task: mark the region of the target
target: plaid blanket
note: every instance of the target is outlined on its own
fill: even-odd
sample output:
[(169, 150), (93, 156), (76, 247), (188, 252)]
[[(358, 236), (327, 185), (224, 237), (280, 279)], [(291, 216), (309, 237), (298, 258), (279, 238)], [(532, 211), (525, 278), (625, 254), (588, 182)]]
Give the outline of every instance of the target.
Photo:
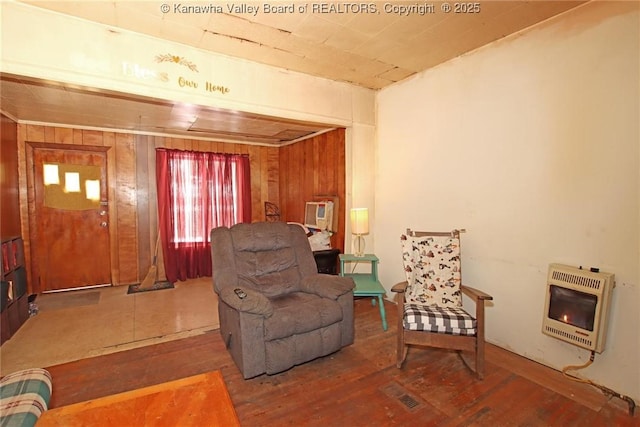
[(33, 426), (44, 411), (47, 410), (52, 388), (51, 376), (48, 371), (38, 368), (19, 371), (6, 376), (0, 379), (0, 427), (4, 427)]
[(405, 304), (403, 320), (403, 325), (405, 329), (410, 330), (436, 332), (457, 335), (475, 335), (477, 323), (475, 319), (467, 313), (464, 309), (456, 307), (449, 307), (427, 306), (416, 304)]

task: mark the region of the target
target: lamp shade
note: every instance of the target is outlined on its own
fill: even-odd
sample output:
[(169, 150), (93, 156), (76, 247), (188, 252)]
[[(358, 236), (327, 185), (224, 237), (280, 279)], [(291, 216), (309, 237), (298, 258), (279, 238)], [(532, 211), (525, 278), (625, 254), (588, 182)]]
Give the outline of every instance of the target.
[(353, 208), (350, 210), (351, 224), (351, 230), (352, 234), (360, 235), (364, 234), (368, 234), (369, 230), (368, 209), (366, 208)]

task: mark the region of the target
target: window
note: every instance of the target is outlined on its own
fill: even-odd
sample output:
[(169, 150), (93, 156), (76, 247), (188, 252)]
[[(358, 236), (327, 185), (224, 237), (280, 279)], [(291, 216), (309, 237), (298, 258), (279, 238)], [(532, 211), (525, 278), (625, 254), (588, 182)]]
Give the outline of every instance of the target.
[[(158, 200), (163, 252), (169, 263), (176, 263), (176, 269), (180, 269), (192, 262), (194, 258), (203, 258), (197, 263), (206, 264), (203, 268), (209, 272), (205, 274), (198, 270), (195, 276), (188, 275), (184, 278), (210, 275), (210, 255), (209, 234), (212, 228), (220, 226), (231, 226), (238, 223), (251, 221), (251, 210), (249, 159), (247, 155), (241, 155), (158, 149), (157, 156)], [(168, 279), (171, 281), (169, 269), (165, 263)]]

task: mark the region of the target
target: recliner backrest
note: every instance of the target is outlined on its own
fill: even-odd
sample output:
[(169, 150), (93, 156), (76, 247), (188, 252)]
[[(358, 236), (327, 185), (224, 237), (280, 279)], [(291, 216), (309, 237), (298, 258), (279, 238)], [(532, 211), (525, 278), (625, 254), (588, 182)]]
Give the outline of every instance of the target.
[[(275, 297), (300, 290), (300, 284), (303, 277), (317, 271), (309, 270), (309, 260), (314, 263), (313, 256), (307, 239), (302, 228), (284, 223), (262, 222), (249, 224), (237, 224), (229, 229), (231, 247), (229, 249), (233, 254), (233, 263), (234, 273), (237, 277), (237, 285), (248, 287), (270, 297)], [(215, 268), (227, 268), (227, 266), (214, 266), (214, 282), (216, 277)]]

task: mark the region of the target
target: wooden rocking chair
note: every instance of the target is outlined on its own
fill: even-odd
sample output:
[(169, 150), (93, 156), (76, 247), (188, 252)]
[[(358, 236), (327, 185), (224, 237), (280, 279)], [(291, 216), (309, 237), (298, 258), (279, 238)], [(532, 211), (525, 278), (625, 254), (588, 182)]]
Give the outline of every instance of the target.
[[(397, 328), (397, 367), (401, 369), (410, 345), (444, 348), (472, 352), (475, 360), (474, 368), (461, 356), (466, 365), (482, 380), (484, 376), (484, 349), (485, 345), (484, 324), (485, 317), (484, 310), (485, 301), (494, 299), (490, 295), (473, 288), (461, 284), (460, 243), (460, 232), (465, 230), (454, 230), (450, 232), (418, 232), (407, 230), (406, 234), (401, 236), (403, 260), (407, 281), (395, 285), (391, 290), (397, 293), (398, 321)], [(463, 310), (461, 293), (467, 294), (475, 303), (475, 318)]]

